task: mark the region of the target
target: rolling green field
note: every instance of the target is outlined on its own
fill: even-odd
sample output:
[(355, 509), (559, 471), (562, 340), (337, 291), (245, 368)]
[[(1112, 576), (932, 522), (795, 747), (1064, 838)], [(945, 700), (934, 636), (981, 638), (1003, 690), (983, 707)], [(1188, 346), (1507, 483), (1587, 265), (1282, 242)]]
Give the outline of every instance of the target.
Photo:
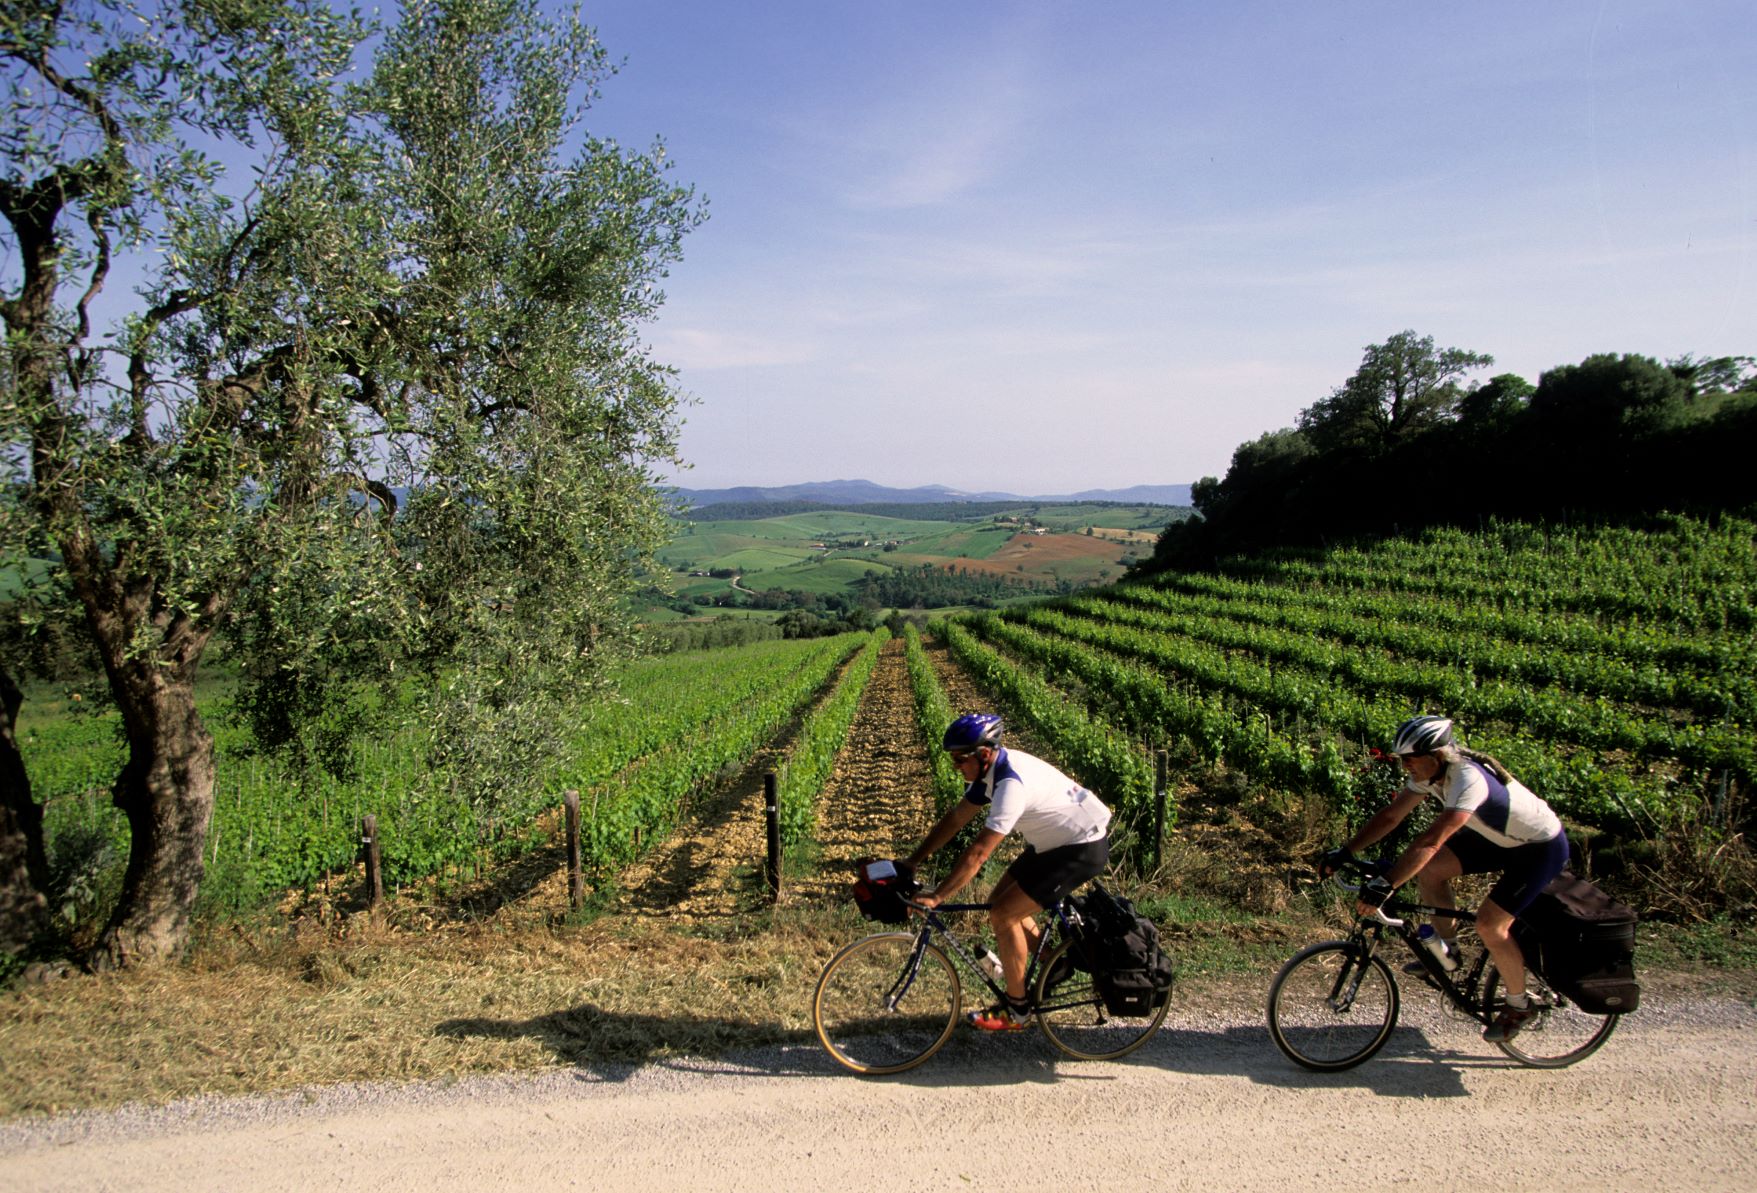
[(922, 566), (951, 567), (961, 561), (989, 561), (1038, 532), (1057, 548), (1036, 553), (1020, 550), (1003, 564), (985, 569), (986, 573), (1029, 583), (1103, 583), (1121, 578), (1125, 558), (1144, 556), (1151, 550), (1152, 539), (1177, 512), (1172, 507), (1072, 504), (1018, 508), (962, 521), (913, 519), (849, 511), (821, 511), (758, 519), (713, 520), (709, 506), (701, 517), (681, 523), (677, 536), (657, 556), (670, 571), (673, 590), (683, 599), (724, 597), (732, 586), (728, 572), (737, 574), (739, 586), (754, 591), (778, 589), (823, 595), (846, 592), (871, 571)]

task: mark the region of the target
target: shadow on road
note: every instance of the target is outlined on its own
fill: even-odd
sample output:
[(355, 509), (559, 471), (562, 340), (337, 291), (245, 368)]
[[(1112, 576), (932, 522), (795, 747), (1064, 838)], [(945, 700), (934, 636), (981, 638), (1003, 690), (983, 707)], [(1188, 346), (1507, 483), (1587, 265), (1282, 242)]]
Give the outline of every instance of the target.
[(1166, 1028), (1132, 1060), (1190, 1074), (1242, 1076), (1256, 1083), (1279, 1088), (1360, 1088), (1385, 1097), (1466, 1097), (1463, 1074), (1472, 1069), (1509, 1067), (1511, 1063), (1500, 1055), (1473, 1055), (1433, 1041), (1422, 1028), (1398, 1027), (1380, 1052), (1356, 1068), (1334, 1073), (1311, 1072), (1295, 1065), (1276, 1048), (1264, 1027), (1234, 1026), (1218, 1032)]
[[(1384, 1097), (1427, 1098), (1468, 1096), (1463, 1074), (1474, 1069), (1507, 1067), (1510, 1063), (1498, 1055), (1474, 1055), (1435, 1042), (1420, 1028), (1399, 1028), (1379, 1054), (1357, 1068), (1338, 1073), (1315, 1073), (1296, 1067), (1275, 1048), (1265, 1029), (1252, 1025), (1207, 1030), (1166, 1027), (1140, 1052), (1119, 1062), (1081, 1062), (1066, 1058), (1035, 1032), (999, 1038), (960, 1031), (944, 1049), (915, 1070), (887, 1077), (855, 1078), (935, 1088), (952, 1088), (1114, 1080), (1125, 1066), (1150, 1066), (1190, 1075), (1239, 1077), (1274, 1088), (1360, 1088)], [(460, 1018), (438, 1023), (434, 1034), (455, 1039), (537, 1040), (558, 1059), (595, 1081), (623, 1081), (640, 1065), (655, 1063), (710, 1074), (787, 1077), (832, 1075), (842, 1072), (807, 1030), (721, 1017), (627, 1013), (586, 1004), (530, 1019)]]

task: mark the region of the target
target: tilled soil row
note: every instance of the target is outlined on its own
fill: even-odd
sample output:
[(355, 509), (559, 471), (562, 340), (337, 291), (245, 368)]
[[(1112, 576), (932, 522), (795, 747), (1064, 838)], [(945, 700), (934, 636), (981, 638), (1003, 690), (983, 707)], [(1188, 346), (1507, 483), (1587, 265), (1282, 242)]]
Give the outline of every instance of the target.
[(907, 672), (904, 641), (895, 638), (885, 645), (845, 744), (819, 800), (818, 839), (820, 850), (816, 877), (799, 883), (799, 893), (814, 897), (841, 898), (856, 862), (864, 858), (893, 857), (910, 850), (924, 835), (932, 820), (932, 774), (915, 721), (914, 699)]
[[(786, 898), (839, 899), (844, 897), (856, 860), (898, 855), (920, 840), (932, 822), (931, 770), (916, 722), (903, 641), (894, 638), (883, 647), (850, 731), (820, 798), (816, 873), (787, 881)], [(739, 916), (759, 907), (766, 894), (761, 880), (766, 849), (762, 775), (773, 766), (779, 751), (769, 751), (692, 812), (678, 832), (622, 874), (620, 910), (627, 914), (660, 916), (685, 922)], [(971, 683), (940, 650), (934, 662), (955, 709), (986, 707)]]

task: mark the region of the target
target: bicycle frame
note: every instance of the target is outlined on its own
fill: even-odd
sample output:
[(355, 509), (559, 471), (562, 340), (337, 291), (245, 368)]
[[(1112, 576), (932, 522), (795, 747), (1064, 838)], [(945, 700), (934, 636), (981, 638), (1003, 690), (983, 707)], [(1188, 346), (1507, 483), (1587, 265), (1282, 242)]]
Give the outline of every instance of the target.
[[(891, 1002), (902, 997), (912, 983), (925, 945), (935, 937), (957, 961), (998, 999), (1006, 997), (1004, 987), (996, 983), (979, 964), (973, 951), (969, 950), (942, 917), (942, 913), (964, 913), (990, 910), (990, 903), (969, 903), (943, 904), (930, 909), (905, 899), (907, 906), (921, 913), (924, 922), (916, 934), (917, 940), (909, 965), (892, 991)], [(1044, 924), (1035, 949), (1028, 959), (1025, 979), (1027, 993), (1034, 988), (1033, 978), (1046, 952), (1052, 947), (1051, 926), (1067, 939), (1074, 939), (1073, 924), (1064, 899), (1045, 909), (1051, 919)]]
[[(1388, 930), (1401, 939), (1445, 998), (1458, 1013), (1486, 1026), (1492, 1018), (1481, 1006), (1481, 981), (1489, 959), (1486, 948), (1480, 951), (1470, 965), (1455, 971), (1446, 970), (1418, 938), (1417, 930), (1408, 917), (1413, 913), (1448, 917), (1462, 923), (1474, 923), (1475, 915), (1471, 912), (1416, 903), (1389, 904), (1391, 910), (1404, 913), (1404, 918), (1393, 918), (1382, 906), (1372, 915), (1359, 917), (1347, 941), (1361, 951), (1363, 961), (1375, 956)], [(1357, 986), (1366, 971), (1364, 966), (1354, 969), (1354, 982)], [(1342, 974), (1331, 1000), (1342, 999)], [(1345, 1001), (1353, 1000), (1352, 989)]]

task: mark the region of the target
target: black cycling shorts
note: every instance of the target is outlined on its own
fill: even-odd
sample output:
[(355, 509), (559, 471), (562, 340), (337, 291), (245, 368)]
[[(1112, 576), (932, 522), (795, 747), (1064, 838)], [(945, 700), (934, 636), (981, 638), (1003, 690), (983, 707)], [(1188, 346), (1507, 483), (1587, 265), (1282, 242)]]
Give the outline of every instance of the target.
[(1511, 847), (1499, 846), (1467, 828), (1455, 832), (1445, 844), (1458, 859), (1464, 874), (1502, 872), (1487, 897), (1508, 913), (1516, 916), (1526, 909), (1541, 891), (1569, 864), (1570, 845), (1564, 832), (1547, 841)]
[(1006, 874), (1041, 908), (1047, 908), (1074, 891), (1080, 885), (1102, 873), (1108, 863), (1108, 840), (1106, 836), (1095, 841), (1058, 847), (1041, 853), (1029, 844), (1007, 869)]

